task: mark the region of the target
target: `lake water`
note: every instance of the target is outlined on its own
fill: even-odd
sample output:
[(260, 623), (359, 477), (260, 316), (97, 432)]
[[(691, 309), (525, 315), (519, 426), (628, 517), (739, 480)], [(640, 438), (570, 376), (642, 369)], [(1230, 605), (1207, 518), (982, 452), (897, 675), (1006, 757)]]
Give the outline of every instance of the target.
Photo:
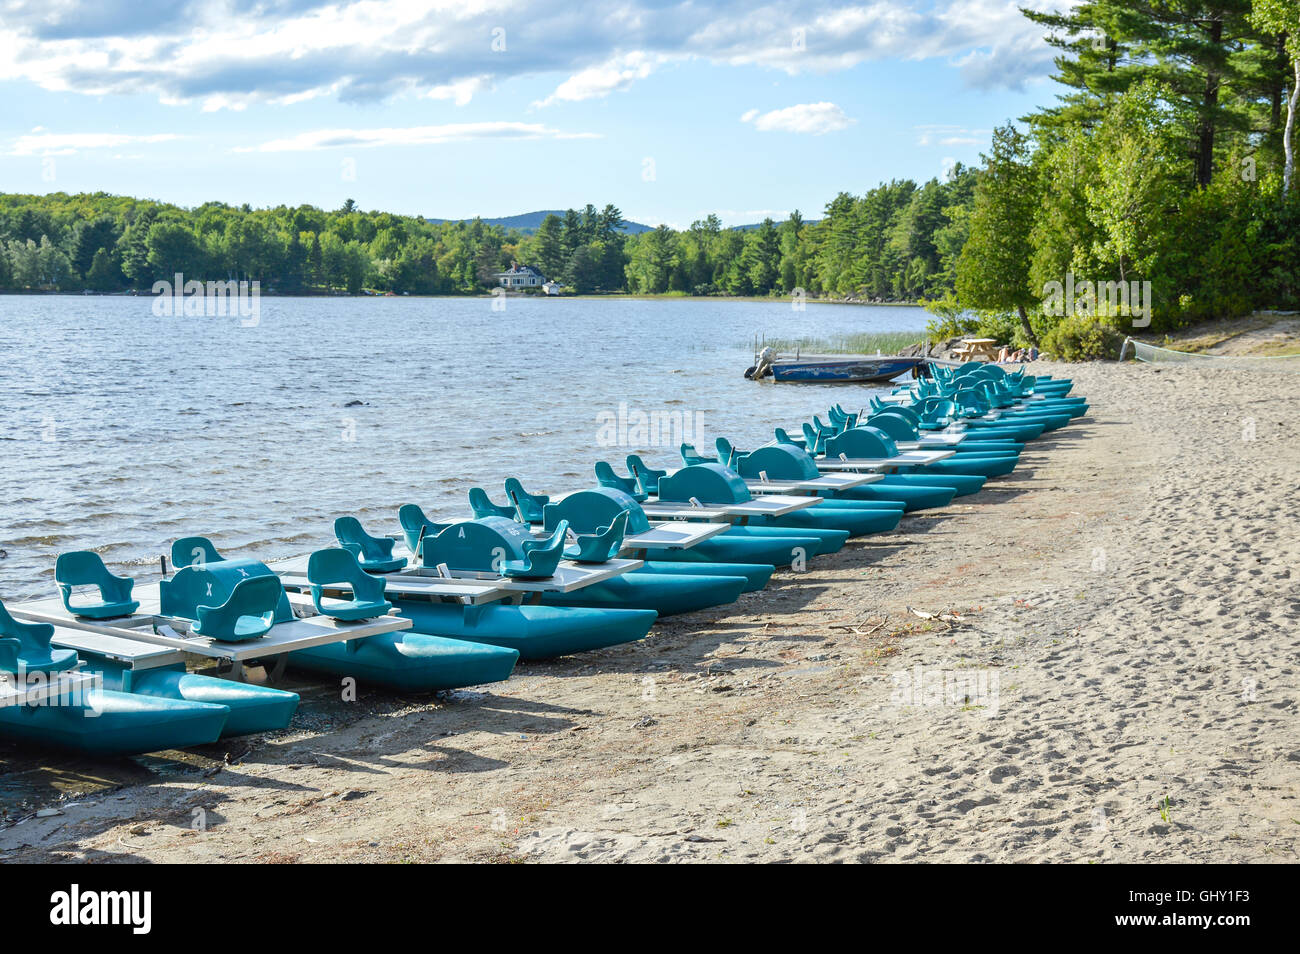
[[(355, 513), (372, 533), (397, 534), (396, 509), (405, 502), (419, 502), (434, 520), (466, 518), (466, 490), (479, 484), (501, 502), (503, 478), (515, 474), (531, 492), (554, 494), (592, 484), (592, 462), (603, 457), (619, 465), (633, 451), (662, 466), (677, 462), (675, 422), (698, 426), (694, 442), (708, 454), (717, 435), (745, 448), (771, 439), (773, 426), (798, 422), (838, 401), (858, 408), (868, 392), (860, 386), (758, 384), (744, 379), (755, 334), (791, 338), (924, 329), (926, 313), (910, 307), (817, 305), (693, 300), (508, 299), (500, 312), (486, 299), (348, 298), (262, 298), (258, 323), (247, 328), (235, 317), (156, 317), (148, 297), (0, 296), (0, 551), (0, 599), (12, 601), (54, 594), (53, 567), (58, 552), (93, 548), (117, 571), (146, 580), (158, 575), (158, 559), (180, 535), (205, 534), (224, 552), (271, 560), (331, 544), (333, 517)], [(636, 427), (638, 412), (661, 416), (663, 446), (649, 448)], [(616, 425), (621, 402), (632, 427)], [(631, 440), (643, 446), (602, 446), (610, 440)]]

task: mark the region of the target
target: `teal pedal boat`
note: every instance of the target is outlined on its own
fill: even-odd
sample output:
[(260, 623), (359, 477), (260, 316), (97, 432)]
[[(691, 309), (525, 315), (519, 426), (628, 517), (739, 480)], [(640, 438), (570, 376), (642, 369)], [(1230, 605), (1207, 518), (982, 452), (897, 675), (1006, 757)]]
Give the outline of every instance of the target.
[(588, 608), (541, 605), (515, 605), (489, 604), (473, 607), (399, 599), (393, 601), (401, 615), (414, 621), (414, 632), (446, 636), (457, 640), (503, 647), (517, 652), (520, 659), (528, 661), (552, 658), (637, 641), (644, 638), (657, 617), (654, 610), (611, 608)]
[(104, 689), (91, 695), (89, 704), (48, 702), (44, 704), (0, 707), (0, 736), (44, 748), (50, 746), (100, 757), (115, 757), (191, 747), (216, 742), (221, 735), (230, 710), (226, 706), (161, 698)]
[[(297, 651), (290, 655), (289, 662), (294, 668), (340, 676), (352, 676), (358, 680), (401, 690), (423, 692), (455, 689), (503, 681), (509, 678), (520, 655), (516, 648), (475, 641), (467, 641), (468, 637), (455, 635), (465, 630), (460, 606), (436, 604), (444, 613), (407, 612), (403, 600), (394, 603), (404, 616), (422, 621), (410, 630), (376, 635)], [(499, 607), (515, 611), (521, 607)]]
[[(731, 526), (721, 534), (686, 548), (654, 549), (653, 562), (735, 566), (767, 566), (769, 571), (718, 570), (723, 575), (742, 575), (749, 579), (751, 589), (758, 576), (770, 577), (771, 568), (790, 565), (797, 556), (796, 549), (806, 556), (839, 548), (848, 535), (797, 534), (777, 528), (761, 533), (747, 533), (748, 527)], [(544, 518), (553, 524), (557, 519), (567, 519), (581, 531), (600, 526), (622, 511), (629, 512), (628, 533), (633, 536), (650, 531), (650, 520), (639, 504), (647, 498), (644, 493), (627, 491), (629, 484), (636, 485), (630, 478), (619, 478), (606, 463), (596, 468), (600, 486), (568, 495), (560, 502), (547, 506)]]
[[(740, 475), (721, 464), (714, 462), (689, 465), (657, 480), (659, 500), (670, 503), (687, 503), (698, 501), (707, 506), (754, 505), (760, 507), (773, 501), (774, 497), (754, 498)], [(744, 527), (751, 529), (777, 529), (803, 533), (811, 531), (845, 533), (852, 537), (896, 526), (900, 515), (892, 511), (863, 511), (834, 508), (832, 504), (809, 498), (816, 505), (782, 514), (764, 514), (756, 512)]]
[(684, 553), (697, 548), (699, 544), (695, 547), (684, 549), (680, 548), (656, 551), (656, 560), (646, 560), (641, 568), (632, 571), (632, 575), (644, 574), (693, 575), (719, 577), (739, 577), (745, 581), (742, 592), (752, 592), (760, 590), (766, 586), (775, 570), (775, 564), (747, 563), (734, 563), (676, 560), (669, 557), (665, 559), (664, 554)]
[[(551, 554), (544, 566), (531, 569), (524, 575), (540, 579), (553, 575), (562, 557), (592, 566), (610, 562), (622, 548), (623, 532), (615, 538), (603, 538), (603, 549), (585, 555), (581, 552), (583, 536), (571, 531), (568, 520), (553, 513), (551, 535), (547, 542), (537, 541), (523, 523), (495, 515), (453, 525), (432, 538), (423, 540), (422, 562), (425, 567), (446, 564), (450, 569), (474, 572), (491, 572), (500, 566), (509, 573), (511, 566), (542, 560), (541, 553)], [(568, 607), (651, 610), (666, 616), (736, 601), (747, 583), (742, 576), (707, 576), (703, 574), (625, 573), (566, 592), (548, 589), (540, 591), (540, 603)], [(571, 537), (578, 545), (566, 544)], [(625, 529), (627, 517), (620, 517)], [(535, 514), (544, 520), (544, 512)]]
[[(0, 673), (6, 674), (5, 704), (0, 706), (0, 737), (43, 747), (52, 746), (96, 756), (121, 756), (213, 743), (221, 736), (231, 710), (227, 706), (103, 689), (103, 680), (83, 671), (76, 651), (51, 645), (55, 630), (51, 624), (19, 622), (0, 602)], [(127, 586), (113, 592), (130, 593)]]
[(87, 669), (101, 675), (106, 689), (162, 699), (222, 705), (230, 710), (222, 732), (222, 737), (251, 734), (284, 729), (289, 725), (299, 705), (299, 695), (293, 692), (187, 672), (183, 664), (163, 668), (135, 670), (89, 656)]
[[(288, 652), (285, 665), (294, 670), (356, 678), (360, 682), (406, 691), (435, 691), (507, 680), (519, 655), (508, 649), (478, 646), (458, 640), (400, 629)], [(362, 569), (366, 549), (355, 541), (370, 537), (346, 520), (335, 525), (344, 529), (355, 549), (332, 548), (313, 553), (308, 561), (307, 580), (314, 606), (322, 616), (348, 621), (382, 617), (393, 607), (384, 597), (386, 581)], [(184, 616), (198, 612), (190, 605), (199, 599), (220, 598), (243, 579), (272, 573), (265, 565), (253, 560), (225, 560), (206, 537), (188, 537), (172, 545), (172, 562), (177, 569), (165, 592), (169, 611)], [(282, 588), (272, 616), (275, 623), (292, 620), (295, 615)], [(231, 683), (235, 689), (273, 692), (277, 690)], [(326, 592), (351, 592), (351, 600), (326, 597)], [(252, 712), (241, 715), (238, 724), (250, 724)]]
[(660, 616), (669, 616), (735, 602), (748, 585), (744, 576), (630, 572), (569, 593), (548, 592), (542, 595), (543, 605), (597, 608), (626, 608), (655, 610)]

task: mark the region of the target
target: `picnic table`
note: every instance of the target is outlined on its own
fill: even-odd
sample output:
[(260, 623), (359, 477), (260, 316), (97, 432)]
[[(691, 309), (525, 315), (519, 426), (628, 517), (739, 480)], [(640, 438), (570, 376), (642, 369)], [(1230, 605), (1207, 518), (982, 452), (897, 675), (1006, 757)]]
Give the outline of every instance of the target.
[(962, 361), (977, 360), (996, 361), (998, 340), (990, 338), (965, 338), (954, 351), (954, 355)]

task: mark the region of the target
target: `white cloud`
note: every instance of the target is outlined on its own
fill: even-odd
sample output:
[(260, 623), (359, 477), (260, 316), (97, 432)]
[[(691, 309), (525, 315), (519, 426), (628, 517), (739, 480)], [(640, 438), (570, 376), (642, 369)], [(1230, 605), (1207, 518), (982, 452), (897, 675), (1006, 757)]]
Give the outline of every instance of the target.
[(742, 116), (742, 122), (752, 122), (757, 131), (766, 132), (776, 131), (803, 134), (820, 135), (844, 129), (856, 122), (845, 114), (839, 106), (829, 102), (796, 105), (760, 114), (755, 110), (751, 110)]
[[(1050, 73), (1052, 49), (1042, 41), (1043, 30), (1019, 14), (1016, 0), (938, 0), (923, 9), (910, 0), (803, 0), (798, 4), (745, 0), (666, 5), (656, 0), (566, 0), (275, 0), (205, 0), (168, 4), (159, 0), (5, 0), (0, 30), (0, 80), (24, 80), (47, 90), (95, 95), (153, 95), (167, 103), (198, 102), (206, 109), (238, 109), (254, 102), (288, 104), (328, 94), (353, 103), (411, 93), (461, 103), (509, 77), (567, 75), (542, 103), (571, 102), (604, 96), (645, 78), (666, 63), (691, 59), (723, 64), (754, 64), (793, 73), (831, 73), (870, 60), (942, 60), (973, 86), (1017, 86)], [(503, 30), (504, 49), (493, 49), (494, 30)]]
[(918, 133), (917, 146), (961, 146), (978, 145), (987, 141), (992, 131), (987, 129), (974, 129), (951, 125), (928, 124), (913, 127)]
[(606, 62), (583, 70), (571, 76), (557, 87), (554, 92), (533, 105), (543, 107), (551, 105), (558, 101), (578, 101), (606, 96), (613, 92), (624, 90), (637, 80), (645, 78), (663, 61), (664, 57), (653, 57), (641, 51), (628, 54), (615, 56)]
[(440, 100), (452, 100), (456, 106), (465, 106), (471, 101), (474, 95), (491, 86), (491, 80), (489, 76), (475, 76), (454, 82), (435, 86), (425, 94), (429, 98)]
[(13, 141), (9, 154), (16, 156), (49, 155), (71, 155), (80, 150), (114, 148), (133, 143), (155, 143), (175, 140), (182, 137), (172, 134), (133, 135), (110, 133), (87, 133), (57, 134), (45, 132), (42, 127), (36, 127), (31, 134), (20, 136)]
[(362, 129), (319, 129), (269, 141), (256, 146), (236, 148), (236, 152), (269, 152), (312, 151), (341, 147), (364, 148), (386, 146), (432, 145), (458, 141), (504, 139), (588, 139), (600, 137), (592, 133), (568, 133), (539, 124), (510, 121), (499, 121), (408, 127), (389, 127)]

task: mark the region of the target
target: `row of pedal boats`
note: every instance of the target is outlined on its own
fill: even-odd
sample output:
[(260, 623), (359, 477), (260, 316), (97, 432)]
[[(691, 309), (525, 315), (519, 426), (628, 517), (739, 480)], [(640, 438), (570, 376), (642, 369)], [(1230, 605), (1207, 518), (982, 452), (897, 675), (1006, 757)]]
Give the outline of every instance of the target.
[[(374, 688), (427, 692), (488, 684), (508, 679), (517, 662), (562, 656), (641, 640), (659, 617), (725, 605), (768, 584), (774, 572), (838, 551), (851, 538), (894, 531), (905, 513), (944, 506), (1015, 470), (1026, 444), (1088, 412), (1085, 399), (1069, 395), (1072, 382), (1010, 374), (997, 367), (971, 367), (872, 398), (870, 406), (854, 413), (836, 405), (791, 433), (778, 427), (771, 442), (746, 453), (719, 437), (712, 456), (682, 444), (679, 463), (658, 469), (632, 453), (622, 474), (608, 461), (595, 462), (593, 486), (553, 498), (507, 478), (501, 503), (479, 487), (470, 491), (466, 519), (435, 523), (413, 502), (397, 509), (394, 536), (373, 535), (352, 515), (334, 521), (335, 546), (281, 562), (223, 556), (206, 536), (175, 541), (160, 580), (145, 584), (112, 573), (93, 550), (64, 553), (56, 561), (57, 596), (0, 608), (0, 738), (109, 756), (196, 746), (226, 737), (286, 728), (299, 706), (297, 693), (240, 679), (248, 664), (320, 674)], [(190, 671), (196, 655), (214, 664), (217, 675)]]

